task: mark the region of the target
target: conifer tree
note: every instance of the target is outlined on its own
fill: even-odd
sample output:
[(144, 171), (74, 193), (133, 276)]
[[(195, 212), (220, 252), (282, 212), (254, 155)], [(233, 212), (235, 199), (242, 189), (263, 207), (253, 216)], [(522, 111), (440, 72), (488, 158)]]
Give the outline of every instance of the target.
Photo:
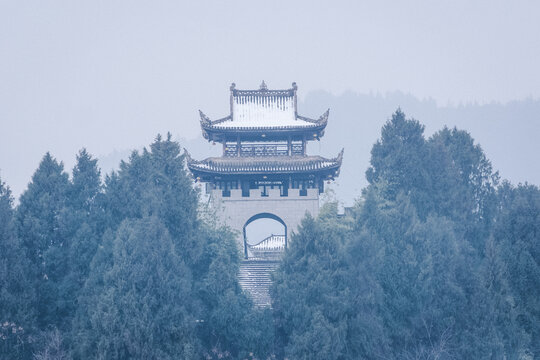
[(494, 233), (496, 244), (500, 249), (501, 256), (504, 260), (508, 276), (508, 283), (512, 290), (512, 297), (519, 327), (526, 333), (529, 338), (530, 345), (521, 347), (524, 357), (529, 356), (535, 358), (540, 356), (540, 305), (540, 189), (535, 186), (526, 184), (513, 187), (508, 183), (504, 183), (499, 190), (500, 206)]
[(457, 226), (456, 230), (460, 232), (480, 254), (484, 251), (486, 242), (489, 237), (495, 216), (496, 204), (496, 188), (499, 182), (499, 174), (493, 171), (492, 166), (481, 148), (466, 131), (455, 129), (449, 129), (445, 127), (433, 135), (429, 140), (430, 158), (427, 170), (430, 185), (426, 191), (430, 199), (429, 204), (430, 211), (453, 220)]
[(63, 164), (56, 161), (50, 154), (46, 153), (35, 172), (27, 189), (21, 196), (19, 205), (16, 214), (16, 221), (18, 233), (32, 264), (36, 270), (35, 282), (37, 299), (37, 312), (38, 326), (43, 329), (50, 324), (55, 324), (58, 319), (58, 308), (56, 302), (58, 298), (58, 279), (66, 272), (67, 264), (66, 247), (60, 231), (60, 214), (65, 205), (68, 187), (68, 176), (64, 171)]
[(76, 165), (73, 169), (72, 180), (68, 186), (66, 203), (59, 216), (60, 230), (66, 250), (63, 255), (67, 257), (67, 264), (64, 273), (58, 277), (58, 295), (57, 304), (59, 317), (56, 325), (65, 331), (69, 330), (76, 309), (79, 292), (88, 276), (90, 263), (95, 253), (103, 232), (103, 214), (101, 200), (101, 183), (100, 172), (97, 166), (97, 161), (84, 148), (78, 153)]
[[(272, 290), (273, 307), (275, 316), (278, 353), (288, 358), (311, 359), (342, 359), (373, 358), (384, 353), (384, 340), (376, 336), (382, 334), (380, 321), (376, 315), (373, 300), (368, 297), (360, 298), (360, 293), (353, 290), (357, 284), (359, 273), (349, 271), (344, 246), (350, 234), (350, 225), (337, 218), (337, 204), (328, 203), (322, 210), (319, 219), (314, 219), (309, 216), (304, 219), (298, 233), (293, 238), (281, 265), (275, 274)], [(365, 282), (358, 287), (378, 292), (369, 274), (363, 274)], [(364, 260), (355, 258), (358, 263)]]
[(80, 290), (77, 302), (77, 307), (69, 335), (73, 340), (70, 345), (74, 359), (84, 359), (93, 356), (98, 342), (100, 338), (92, 321), (93, 317), (98, 315), (95, 310), (95, 307), (104, 292), (105, 276), (112, 268), (114, 264), (113, 249), (115, 238), (115, 234), (112, 230), (108, 229), (104, 234), (89, 267), (89, 274), (82, 289)]
[[(102, 203), (105, 217), (104, 226), (107, 230), (91, 264), (88, 278), (78, 299), (79, 305), (73, 324), (72, 339), (85, 339), (79, 344), (74, 344), (74, 354), (81, 358), (88, 356), (92, 349), (100, 346), (99, 324), (92, 320), (102, 312), (103, 308), (96, 309), (95, 304), (106, 303), (100, 294), (106, 292), (107, 274), (116, 263), (112, 238), (119, 242), (120, 224), (128, 222), (134, 224), (141, 219), (152, 218), (166, 228), (168, 236), (173, 243), (176, 259), (182, 262), (187, 269), (181, 275), (187, 277), (191, 293), (180, 303), (168, 305), (166, 297), (162, 306), (187, 308), (199, 323), (192, 329), (196, 338), (191, 349), (199, 355), (210, 354), (210, 349), (216, 349), (221, 354), (227, 353), (234, 357), (251, 352), (262, 353), (257, 349), (252, 349), (249, 341), (256, 339), (267, 352), (269, 346), (257, 337), (264, 326), (249, 322), (260, 315), (251, 312), (252, 305), (241, 292), (236, 276), (238, 270), (239, 254), (232, 234), (222, 229), (214, 229), (201, 221), (198, 212), (198, 196), (186, 171), (178, 143), (172, 141), (170, 133), (164, 141), (159, 135), (149, 149), (132, 153), (129, 161), (121, 163), (120, 170), (107, 177)], [(108, 301), (112, 304), (116, 301), (111, 297)]]
[(370, 184), (382, 182), (386, 183), (385, 190), (385, 195), (389, 200), (394, 200), (400, 192), (408, 193), (416, 207), (423, 206), (427, 200), (423, 191), (426, 186), (426, 179), (425, 160), (428, 154), (428, 150), (424, 135), (424, 126), (414, 119), (407, 119), (402, 111), (398, 109), (381, 129), (381, 137), (374, 145), (371, 151), (370, 166), (366, 172), (366, 178)]
[(33, 269), (16, 234), (14, 221), (13, 200), (10, 189), (0, 179), (0, 358), (27, 358), (31, 350), (30, 336), (35, 331), (35, 294), (33, 284)]
[(198, 224), (197, 212), (198, 202), (197, 194), (192, 186), (192, 181), (188, 175), (184, 166), (184, 157), (181, 153), (179, 143), (172, 141), (172, 137), (169, 133), (164, 141), (159, 134), (151, 145), (149, 150), (145, 148), (141, 153), (133, 152), (130, 157), (129, 162), (121, 162), (119, 173), (109, 176), (106, 182), (106, 197), (105, 204), (107, 216), (111, 219), (108, 226), (115, 228), (126, 218), (134, 219), (153, 215), (158, 217), (167, 228), (176, 245), (181, 253), (187, 255), (188, 261), (197, 260), (201, 253), (201, 244), (197, 239), (196, 231)]
[[(466, 132), (444, 128), (426, 142), (423, 138), (423, 127), (413, 120), (406, 120), (399, 109), (383, 128), (381, 138), (373, 147), (371, 166), (367, 173), (370, 184), (364, 193), (364, 200), (359, 212), (357, 233), (365, 232), (367, 237), (379, 242), (381, 266), (377, 270), (377, 281), (382, 287), (385, 301), (380, 311), (393, 357), (452, 357), (475, 358), (505, 350), (498, 338), (502, 337), (499, 325), (503, 320), (496, 322), (484, 321), (495, 314), (502, 314), (508, 310), (504, 301), (490, 303), (494, 295), (486, 274), (500, 273), (498, 284), (505, 284), (505, 278), (501, 271), (487, 265), (483, 260), (494, 216), (494, 191), (498, 178), (481, 149)], [(506, 318), (508, 328), (512, 327), (510, 318)]]
[(95, 297), (97, 301), (90, 305), (88, 324), (96, 347), (89, 353), (80, 353), (82, 359), (89, 357), (93, 352), (97, 358), (118, 359), (134, 358), (147, 359), (193, 359), (199, 346), (195, 334), (197, 322), (200, 317), (200, 312), (193, 300), (191, 272), (181, 257), (177, 255), (171, 238), (166, 228), (156, 216), (135, 220), (126, 220), (118, 229), (112, 245), (112, 267), (103, 269), (101, 292)]

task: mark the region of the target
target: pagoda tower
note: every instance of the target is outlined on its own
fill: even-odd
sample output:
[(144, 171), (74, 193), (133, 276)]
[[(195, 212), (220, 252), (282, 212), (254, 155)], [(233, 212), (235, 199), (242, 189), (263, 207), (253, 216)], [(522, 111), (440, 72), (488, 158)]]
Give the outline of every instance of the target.
[[(284, 90), (269, 90), (263, 80), (259, 90), (238, 90), (233, 82), (230, 88), (230, 115), (213, 121), (200, 111), (200, 122), (204, 138), (213, 143), (221, 143), (223, 147), (222, 157), (213, 157), (198, 161), (191, 158), (187, 152), (187, 163), (196, 181), (205, 182), (210, 199), (222, 221), (239, 234), (238, 243), (245, 259), (240, 275), (240, 282), (252, 295), (256, 304), (262, 306), (269, 305), (268, 287), (270, 270), (275, 268), (292, 232), (296, 230), (306, 212), (317, 217), (319, 209), (319, 196), (324, 190), (324, 184), (335, 179), (339, 174), (343, 154), (343, 150), (334, 158), (330, 159), (305, 153), (307, 141), (319, 140), (324, 134), (328, 119), (329, 110), (317, 119), (312, 119), (299, 115), (297, 109), (297, 85), (293, 83), (292, 88)], [(273, 235), (256, 243), (247, 243), (245, 227), (259, 218), (269, 218), (280, 222), (285, 228), (285, 235)], [(256, 271), (255, 267), (268, 271)]]

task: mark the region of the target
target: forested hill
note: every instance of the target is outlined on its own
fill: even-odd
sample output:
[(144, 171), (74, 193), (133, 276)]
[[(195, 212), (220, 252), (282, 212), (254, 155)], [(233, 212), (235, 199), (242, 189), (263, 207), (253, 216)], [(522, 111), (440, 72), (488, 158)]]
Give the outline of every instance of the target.
[(229, 229), (218, 226), (202, 205), (185, 166), (185, 157), (178, 142), (158, 135), (152, 144), (120, 163), (119, 170), (102, 180), (97, 160), (84, 149), (79, 152), (70, 175), (52, 155), (46, 152), (15, 208), (9, 187), (0, 180), (0, 359), (297, 359), (344, 360), (367, 359), (540, 359), (540, 189), (533, 185), (514, 186), (501, 180), (486, 155), (467, 131), (443, 128), (427, 136), (421, 123), (396, 110), (378, 133), (366, 167), (350, 155), (350, 169), (367, 177), (363, 193), (346, 217), (338, 215), (336, 202), (326, 202), (316, 220), (307, 215), (293, 236), (272, 281), (272, 309), (256, 309), (237, 282), (241, 254)]
[(444, 128), (429, 137), (424, 136), (424, 125), (397, 111), (385, 125), (372, 149), (367, 175), (368, 184), (351, 217), (338, 218), (336, 204), (325, 204), (318, 219), (306, 219), (290, 247), (276, 275), (272, 293), (276, 323), (276, 349), (293, 359), (539, 359), (540, 352), (540, 189), (531, 185), (514, 186), (500, 181), (489, 160), (467, 131)]
[(416, 97), (399, 92), (388, 93), (383, 95), (348, 93), (336, 96), (324, 91), (309, 92), (305, 99), (298, 105), (300, 113), (310, 116), (318, 116), (330, 107), (330, 117), (325, 135), (320, 142), (311, 146), (310, 152), (320, 152), (325, 156), (335, 156), (344, 146), (345, 156), (341, 173), (335, 188), (339, 198), (347, 204), (351, 204), (351, 199), (358, 197), (362, 188), (366, 185), (365, 171), (369, 165), (371, 148), (380, 134), (380, 129), (395, 110), (399, 107), (409, 116), (418, 120), (426, 126), (426, 135), (430, 135), (444, 126), (467, 130), (481, 146), (496, 170), (500, 172), (501, 177), (515, 184), (526, 181), (540, 185), (540, 163), (537, 159), (540, 149), (540, 144), (537, 139), (540, 132), (540, 100), (521, 100), (504, 104), (498, 103), (479, 104), (439, 105), (432, 100), (421, 100)]

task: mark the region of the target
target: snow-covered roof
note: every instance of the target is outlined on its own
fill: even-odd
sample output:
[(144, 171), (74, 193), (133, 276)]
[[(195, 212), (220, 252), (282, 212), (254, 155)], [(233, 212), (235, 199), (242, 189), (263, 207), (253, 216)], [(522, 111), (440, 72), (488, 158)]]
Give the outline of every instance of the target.
[(274, 94), (271, 92), (266, 91), (255, 94), (244, 94), (238, 93), (232, 96), (232, 120), (216, 124), (216, 127), (243, 126), (247, 127), (264, 126), (276, 126), (281, 127), (313, 125), (312, 124), (296, 118), (295, 109), (295, 94), (288, 95)]
[(320, 127), (325, 125), (328, 117), (328, 112), (316, 120), (297, 115), (297, 98), (296, 93), (297, 87), (294, 82), (291, 89), (283, 90), (268, 90), (263, 80), (259, 90), (238, 90), (233, 83), (231, 87), (231, 114), (223, 119), (213, 121), (201, 112), (201, 125), (206, 129), (211, 128), (218, 130), (250, 130), (315, 128)]

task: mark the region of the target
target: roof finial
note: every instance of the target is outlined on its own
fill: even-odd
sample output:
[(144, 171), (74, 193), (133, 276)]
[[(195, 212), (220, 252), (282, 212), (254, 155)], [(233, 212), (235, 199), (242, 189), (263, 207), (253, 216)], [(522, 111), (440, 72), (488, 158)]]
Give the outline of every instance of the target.
[(260, 90), (263, 91), (267, 91), (268, 89), (266, 84), (264, 80), (263, 80), (260, 86)]
[(232, 92), (235, 88), (236, 84), (234, 82), (232, 83), (231, 84), (230, 89)]
[(292, 84), (292, 88), (293, 90), (297, 90), (297, 86), (296, 82), (293, 82)]

